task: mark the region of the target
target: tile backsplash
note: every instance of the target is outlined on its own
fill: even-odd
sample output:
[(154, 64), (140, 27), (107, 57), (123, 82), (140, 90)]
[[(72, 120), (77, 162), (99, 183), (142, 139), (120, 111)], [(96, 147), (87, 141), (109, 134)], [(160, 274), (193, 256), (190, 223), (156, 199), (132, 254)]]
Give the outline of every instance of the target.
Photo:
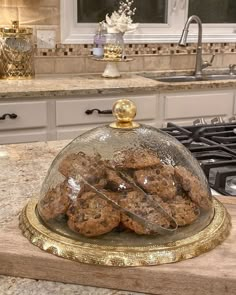
[[(104, 67), (104, 63), (95, 61), (91, 59), (92, 44), (60, 44), (60, 0), (0, 0), (0, 26), (9, 26), (12, 20), (18, 20), (22, 26), (29, 26), (34, 29), (35, 51), (35, 69), (37, 74), (43, 74), (84, 73), (98, 73), (103, 71)], [(119, 63), (120, 71), (133, 71), (174, 70), (193, 69), (195, 64), (196, 44), (189, 44), (185, 47), (180, 47), (174, 43), (162, 44), (158, 43), (154, 44), (125, 44), (125, 51), (126, 55), (132, 57), (133, 61), (126, 63)], [(213, 63), (213, 68), (227, 68), (229, 64), (236, 63), (236, 43), (203, 43), (203, 58), (209, 60), (212, 54), (215, 54), (215, 59)], [(49, 49), (42, 49), (37, 48), (37, 30), (42, 30), (46, 29), (54, 30), (56, 35), (56, 43), (55, 48)]]

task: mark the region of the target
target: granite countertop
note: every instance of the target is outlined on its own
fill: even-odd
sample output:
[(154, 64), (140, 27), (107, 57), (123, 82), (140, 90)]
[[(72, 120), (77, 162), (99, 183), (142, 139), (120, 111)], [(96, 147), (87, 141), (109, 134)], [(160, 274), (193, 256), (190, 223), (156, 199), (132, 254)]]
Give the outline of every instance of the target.
[[(68, 139), (63, 141), (57, 141), (20, 144), (0, 145), (0, 162), (1, 166), (0, 181), (0, 232), (10, 228), (15, 223), (22, 209), (28, 202), (30, 198), (39, 196), (40, 188), (52, 161), (61, 149), (69, 143)], [(78, 285), (47, 281), (5, 276), (0, 274), (0, 294), (9, 295), (41, 295), (57, 294), (68, 295), (138, 295), (145, 294), (139, 293), (113, 290), (109, 289)], [(224, 294), (219, 290), (224, 290), (228, 294), (227, 288), (230, 288), (229, 295), (234, 294), (230, 292), (236, 288), (233, 280), (234, 275), (230, 275), (235, 269), (232, 259), (233, 252), (229, 250), (229, 254), (225, 252), (224, 245), (228, 245), (232, 244), (234, 237), (232, 234), (231, 239), (228, 239), (216, 256), (208, 256), (208, 258), (203, 257), (198, 260), (202, 269), (206, 274), (210, 264), (215, 272), (214, 264), (218, 265), (216, 259), (222, 259), (223, 255), (225, 260), (224, 263), (226, 270), (220, 278), (221, 284), (218, 280), (216, 274), (215, 280), (219, 286), (217, 294)], [(206, 294), (213, 294), (215, 289), (211, 285), (211, 277), (209, 277), (209, 283), (208, 290), (213, 290)], [(182, 274), (187, 266), (192, 263), (189, 259), (184, 266), (182, 263)], [(175, 276), (170, 276), (173, 281)], [(202, 293), (196, 292), (196, 294), (203, 294)], [(226, 271), (230, 272), (229, 276)]]
[(166, 72), (156, 72), (129, 74), (124, 74), (119, 78), (112, 79), (104, 78), (99, 74), (75, 75), (70, 75), (56, 76), (52, 75), (48, 76), (36, 76), (35, 79), (25, 80), (0, 80), (0, 99), (18, 98), (37, 97), (47, 97), (79, 95), (93, 95), (116, 94), (138, 93), (145, 92), (170, 91), (194, 89), (226, 88), (235, 88), (236, 84), (236, 79), (223, 80), (184, 82), (173, 83), (156, 81), (150, 78), (156, 75), (178, 74), (183, 72), (164, 71)]
[[(2, 230), (18, 216), (21, 210), (32, 196), (38, 196), (42, 182), (52, 161), (56, 155), (69, 141), (56, 141), (58, 142), (34, 143), (11, 145), (4, 145), (0, 146), (0, 160), (2, 173), (0, 173), (0, 231)], [(61, 283), (11, 277), (0, 275), (0, 294), (9, 295), (13, 294), (16, 295), (37, 295), (41, 294), (46, 295), (52, 294), (89, 295), (93, 294), (100, 295), (135, 295), (136, 293), (121, 291), (117, 291), (100, 288)]]
[(124, 74), (121, 78), (115, 79), (102, 78), (101, 75), (83, 75), (45, 76), (35, 77), (35, 79), (25, 80), (0, 80), (0, 99), (36, 97), (51, 97), (60, 96), (83, 95), (92, 95), (115, 94), (119, 94), (131, 92), (150, 91), (155, 91), (156, 81), (136, 75), (128, 74)]

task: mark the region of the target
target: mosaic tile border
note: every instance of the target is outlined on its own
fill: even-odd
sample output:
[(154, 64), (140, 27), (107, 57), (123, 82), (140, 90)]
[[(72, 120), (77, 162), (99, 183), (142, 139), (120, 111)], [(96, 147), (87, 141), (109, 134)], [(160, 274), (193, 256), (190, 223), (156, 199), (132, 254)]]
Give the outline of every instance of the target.
[[(196, 44), (188, 43), (186, 47), (181, 47), (177, 44), (173, 43), (156, 43), (154, 44), (151, 43), (147, 44), (125, 44), (125, 51), (127, 55), (169, 55), (192, 54), (196, 54)], [(38, 49), (36, 45), (35, 56), (40, 57), (40, 56), (57, 57), (64, 57), (71, 56), (69, 57), (82, 56), (86, 56), (91, 55), (93, 44), (57, 44), (55, 48), (51, 49)], [(202, 48), (203, 54), (232, 53), (236, 53), (236, 43), (203, 43)]]

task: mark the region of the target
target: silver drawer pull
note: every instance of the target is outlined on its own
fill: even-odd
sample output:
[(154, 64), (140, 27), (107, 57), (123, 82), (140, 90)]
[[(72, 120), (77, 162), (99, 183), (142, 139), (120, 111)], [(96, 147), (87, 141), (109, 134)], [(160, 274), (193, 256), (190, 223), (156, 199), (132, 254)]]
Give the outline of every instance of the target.
[(97, 111), (98, 114), (112, 114), (112, 110), (104, 110), (94, 109), (90, 109), (92, 110), (87, 110), (84, 112), (88, 115), (93, 114), (93, 112)]
[(5, 120), (7, 116), (11, 119), (16, 119), (17, 117), (18, 116), (14, 113), (11, 114), (7, 113), (5, 114), (3, 114), (0, 118), (0, 120)]

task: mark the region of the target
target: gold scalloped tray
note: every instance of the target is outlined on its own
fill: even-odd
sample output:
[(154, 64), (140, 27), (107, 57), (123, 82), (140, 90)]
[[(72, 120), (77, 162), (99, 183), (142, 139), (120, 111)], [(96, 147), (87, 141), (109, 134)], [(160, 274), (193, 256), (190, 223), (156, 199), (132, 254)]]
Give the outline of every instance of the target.
[(31, 243), (37, 246), (43, 250), (58, 256), (83, 263), (116, 266), (130, 266), (153, 265), (176, 262), (194, 257), (206, 252), (214, 248), (219, 244), (224, 241), (229, 234), (231, 226), (230, 217), (224, 206), (214, 198), (213, 203), (215, 211), (214, 217), (208, 226), (196, 234), (186, 238), (173, 242), (166, 243), (162, 245), (158, 244), (154, 244), (145, 246), (125, 246), (105, 245), (86, 242), (69, 238), (52, 231), (41, 223), (40, 219), (37, 214), (37, 199), (31, 199), (20, 215), (20, 227), (25, 237), (31, 241)]

